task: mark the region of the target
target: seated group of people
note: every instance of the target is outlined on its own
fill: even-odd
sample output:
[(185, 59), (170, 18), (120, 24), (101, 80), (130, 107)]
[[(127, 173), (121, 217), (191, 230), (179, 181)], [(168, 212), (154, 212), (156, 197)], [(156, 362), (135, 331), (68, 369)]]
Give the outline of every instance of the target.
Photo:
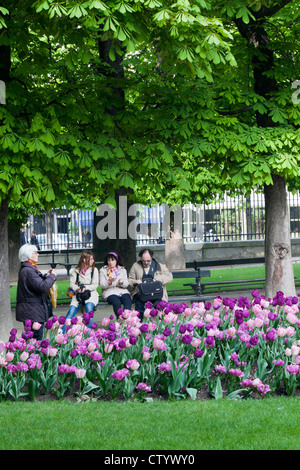
[[(70, 288), (74, 294), (71, 301), (70, 307), (65, 318), (70, 319), (76, 315), (80, 307), (84, 306), (85, 312), (92, 312), (99, 300), (98, 288), (100, 284), (103, 299), (113, 306), (114, 314), (119, 318), (119, 309), (122, 308), (131, 310), (133, 302), (142, 321), (146, 303), (140, 299), (139, 284), (148, 280), (161, 281), (163, 288), (162, 300), (167, 300), (166, 284), (172, 281), (172, 274), (165, 265), (157, 262), (153, 256), (153, 251), (148, 249), (142, 249), (139, 254), (140, 260), (134, 263), (131, 268), (128, 276), (120, 255), (114, 252), (110, 252), (106, 255), (103, 266), (99, 271), (95, 267), (95, 261), (93, 253), (89, 250), (84, 250), (81, 255), (77, 266), (72, 272), (70, 278)], [(21, 246), (19, 254), (21, 265), (19, 275), (17, 295), (16, 320), (25, 323), (28, 319), (42, 324), (42, 329), (34, 334), (34, 338), (41, 339), (44, 322), (48, 320), (47, 293), (56, 280), (56, 273), (54, 269), (49, 270), (47, 274), (42, 274), (37, 268), (38, 256), (37, 246), (29, 244)], [(85, 297), (84, 301), (80, 300)], [(92, 322), (92, 317), (89, 326)]]
[[(173, 280), (172, 274), (165, 265), (157, 262), (153, 256), (153, 250), (144, 249), (139, 252), (140, 260), (134, 263), (131, 268), (128, 276), (121, 256), (114, 252), (109, 252), (104, 259), (104, 266), (98, 271), (95, 267), (94, 255), (88, 251), (83, 252), (79, 261), (78, 265), (72, 272), (70, 280), (70, 287), (75, 292), (84, 292), (84, 289), (88, 289), (92, 292), (89, 301), (85, 306), (86, 311), (92, 310), (90, 303), (97, 304), (99, 299), (97, 288), (99, 284), (102, 290), (102, 298), (111, 305), (117, 318), (120, 316), (118, 312), (120, 308), (131, 309), (133, 303), (135, 304), (135, 308), (139, 313), (141, 319), (143, 319), (145, 304), (140, 298), (138, 285), (143, 282), (149, 280), (160, 281), (163, 286), (163, 300), (167, 300), (167, 293), (165, 285)], [(66, 318), (71, 318), (75, 316), (80, 306), (76, 296), (73, 296), (70, 308), (67, 314)], [(77, 285), (85, 286), (82, 290)], [(93, 279), (90, 278), (93, 271)]]

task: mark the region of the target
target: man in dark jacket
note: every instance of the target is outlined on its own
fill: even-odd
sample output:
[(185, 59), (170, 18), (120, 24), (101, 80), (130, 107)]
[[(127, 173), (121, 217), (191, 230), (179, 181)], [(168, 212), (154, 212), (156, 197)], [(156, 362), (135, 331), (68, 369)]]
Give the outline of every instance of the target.
[(42, 339), (43, 335), (44, 322), (48, 321), (48, 311), (47, 294), (50, 289), (56, 280), (56, 273), (52, 268), (45, 275), (40, 272), (37, 267), (38, 256), (37, 247), (29, 244), (24, 244), (19, 251), (19, 257), (21, 264), (19, 275), (17, 291), (16, 320), (28, 324), (27, 320), (32, 323), (36, 322), (42, 325), (40, 328), (34, 331), (33, 337), (38, 340)]
[(40, 250), (40, 248), (36, 233), (35, 231), (32, 231), (31, 238), (31, 243), (32, 245), (36, 245), (38, 250)]

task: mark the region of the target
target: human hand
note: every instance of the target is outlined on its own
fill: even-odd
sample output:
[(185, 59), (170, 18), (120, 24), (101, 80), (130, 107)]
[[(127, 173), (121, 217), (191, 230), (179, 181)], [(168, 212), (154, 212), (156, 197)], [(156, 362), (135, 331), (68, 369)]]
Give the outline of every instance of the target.
[(57, 276), (56, 270), (51, 268), (48, 272), (47, 275), (53, 274), (53, 275)]

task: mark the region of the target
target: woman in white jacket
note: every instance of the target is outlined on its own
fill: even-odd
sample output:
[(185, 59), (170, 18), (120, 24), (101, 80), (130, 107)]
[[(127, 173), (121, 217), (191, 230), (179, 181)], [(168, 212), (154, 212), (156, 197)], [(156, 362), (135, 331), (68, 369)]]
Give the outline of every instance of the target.
[(123, 303), (124, 309), (131, 310), (132, 303), (129, 291), (127, 290), (128, 282), (127, 272), (123, 265), (123, 262), (121, 256), (114, 252), (110, 252), (105, 256), (104, 265), (100, 270), (100, 286), (102, 289), (102, 295), (103, 299), (113, 306), (114, 312), (117, 318), (119, 317), (118, 311)]
[[(70, 288), (74, 292), (69, 309), (66, 316), (66, 319), (72, 319), (77, 313), (80, 307), (84, 308), (85, 312), (90, 314), (90, 320), (88, 324), (89, 328), (93, 322), (93, 311), (99, 300), (99, 295), (97, 291), (99, 283), (99, 275), (98, 271), (95, 267), (95, 263), (94, 256), (91, 251), (85, 249), (82, 253), (77, 266), (71, 273), (70, 280)], [(65, 332), (65, 326), (61, 329)], [(84, 295), (82, 300), (80, 294)]]

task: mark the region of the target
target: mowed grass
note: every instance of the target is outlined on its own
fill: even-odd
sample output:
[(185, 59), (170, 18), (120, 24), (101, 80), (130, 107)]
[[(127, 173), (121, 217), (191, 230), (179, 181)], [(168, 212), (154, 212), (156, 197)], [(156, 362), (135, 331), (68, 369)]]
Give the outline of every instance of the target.
[[(206, 278), (202, 278), (204, 282), (207, 281), (216, 282), (221, 281), (250, 279), (258, 279), (265, 278), (265, 265), (259, 265), (257, 266), (247, 266), (217, 269), (211, 269), (211, 276)], [(172, 294), (173, 291), (180, 290), (193, 294), (192, 288), (184, 285), (185, 284), (196, 282), (194, 277), (189, 279), (174, 279), (167, 287), (168, 292)], [(58, 280), (57, 283), (59, 303), (69, 303), (70, 299), (66, 296), (66, 292), (69, 286), (69, 280), (64, 280), (62, 281)], [(296, 285), (300, 286), (300, 263), (293, 264), (294, 274), (296, 278)], [(17, 285), (13, 285), (10, 290), (11, 302), (12, 306), (15, 306)], [(252, 283), (249, 287), (249, 296), (255, 287)], [(236, 290), (236, 286), (230, 288), (226, 286), (226, 291), (230, 292), (230, 290)], [(99, 286), (98, 291), (101, 296), (101, 289)], [(243, 285), (243, 289), (247, 289), (247, 285)]]
[(155, 401), (148, 403), (132, 402), (96, 402), (74, 403), (69, 401), (27, 402), (0, 402), (1, 450), (136, 450), (300, 450), (299, 412), (300, 408), (300, 398), (279, 397), (253, 400), (241, 400), (235, 401), (226, 399), (202, 401)]

